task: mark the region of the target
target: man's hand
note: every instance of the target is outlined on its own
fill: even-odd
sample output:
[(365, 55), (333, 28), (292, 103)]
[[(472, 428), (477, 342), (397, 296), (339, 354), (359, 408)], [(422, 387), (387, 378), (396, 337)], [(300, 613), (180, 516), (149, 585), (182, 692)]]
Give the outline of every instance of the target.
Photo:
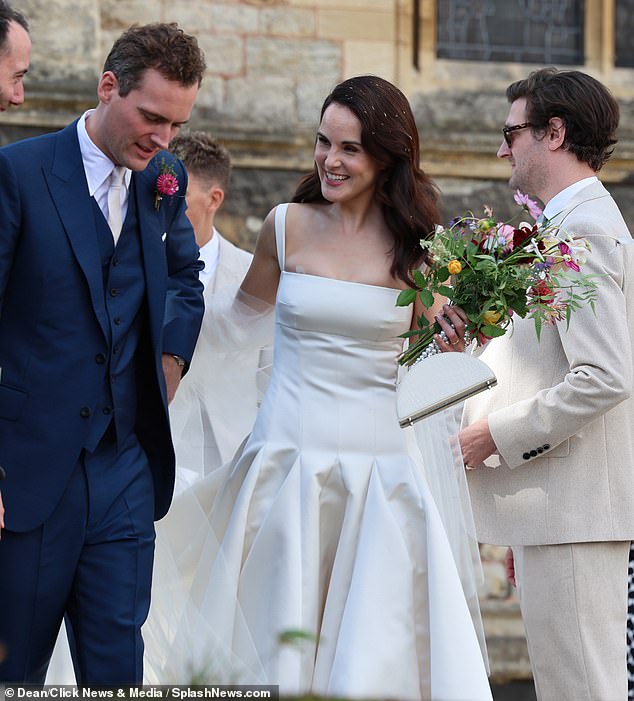
[(488, 419), (484, 418), (477, 421), (460, 431), (459, 436), (459, 442), (461, 447), (464, 464), (467, 469), (472, 469), (483, 463), (484, 460), (496, 452), (497, 448), (490, 432), (489, 428)]
[(166, 384), (168, 403), (172, 401), (178, 388), (182, 374), (182, 368), (171, 354), (164, 353), (162, 356), (162, 366)]
[(507, 580), (513, 587), (517, 586), (515, 577), (514, 556), (511, 547), (508, 547), (505, 556), (505, 571)]

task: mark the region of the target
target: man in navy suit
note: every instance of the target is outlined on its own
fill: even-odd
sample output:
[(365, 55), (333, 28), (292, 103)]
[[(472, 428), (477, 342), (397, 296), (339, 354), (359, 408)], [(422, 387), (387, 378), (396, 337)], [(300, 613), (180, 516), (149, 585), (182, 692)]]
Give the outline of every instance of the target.
[(0, 463), (6, 471), (0, 501), (0, 681), (42, 683), (60, 624), (65, 615), (78, 683), (91, 685), (141, 683), (143, 646), (140, 630), (148, 612), (154, 542), (154, 520), (166, 514), (174, 486), (174, 456), (166, 408), (193, 353), (203, 312), (202, 287), (198, 280), (198, 250), (185, 210), (186, 174), (181, 162), (163, 150), (190, 116), (206, 64), (195, 39), (171, 23), (129, 28), (113, 45), (98, 85), (98, 106), (58, 133), (26, 140), (0, 149)]

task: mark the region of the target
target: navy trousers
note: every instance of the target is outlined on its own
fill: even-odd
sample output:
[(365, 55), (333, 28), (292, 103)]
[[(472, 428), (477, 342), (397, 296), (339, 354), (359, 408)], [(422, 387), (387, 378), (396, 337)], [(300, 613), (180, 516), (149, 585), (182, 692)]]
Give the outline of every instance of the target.
[(0, 682), (43, 683), (62, 618), (66, 615), (77, 682), (86, 685), (116, 685), (140, 683), (142, 679), (143, 645), (140, 631), (149, 611), (154, 546), (153, 487), (148, 460), (133, 434), (119, 450), (114, 442), (103, 440), (94, 453), (83, 453), (61, 501), (43, 525), (31, 532), (19, 533), (3, 530), (0, 542)]

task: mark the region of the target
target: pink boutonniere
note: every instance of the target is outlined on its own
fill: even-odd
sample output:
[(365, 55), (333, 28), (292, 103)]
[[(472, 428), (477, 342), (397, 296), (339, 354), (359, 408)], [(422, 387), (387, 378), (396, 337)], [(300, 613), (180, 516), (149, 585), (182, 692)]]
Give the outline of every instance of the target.
[(156, 210), (159, 210), (161, 201), (164, 196), (172, 196), (179, 190), (179, 186), (175, 171), (172, 165), (166, 164), (163, 159), (159, 168), (160, 172), (155, 185), (155, 196), (154, 205)]

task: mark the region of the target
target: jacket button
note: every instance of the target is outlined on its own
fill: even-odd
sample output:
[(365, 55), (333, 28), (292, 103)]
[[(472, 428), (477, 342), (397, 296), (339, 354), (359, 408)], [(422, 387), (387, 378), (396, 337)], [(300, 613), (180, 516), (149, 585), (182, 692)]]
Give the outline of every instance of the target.
[(88, 407), (82, 407), (80, 411), (80, 416), (83, 418), (89, 418), (91, 415), (91, 409)]
[(111, 288), (110, 290), (110, 294), (112, 297), (116, 297), (119, 293), (119, 290), (116, 288)]
[(109, 407), (104, 407), (102, 410), (103, 414), (105, 415), (109, 415), (112, 413), (112, 409)]
[(120, 317), (116, 317), (114, 320), (114, 324), (118, 326), (119, 325), (121, 325), (122, 321)]
[(532, 457), (536, 457), (538, 453), (537, 454), (537, 450), (531, 450), (530, 452), (530, 456)]
[(523, 455), (523, 459), (525, 460), (529, 460), (531, 456), (530, 453), (526, 452)]
[(544, 450), (549, 450), (551, 446), (549, 445), (551, 444), (544, 444), (543, 447)]
[(544, 452), (544, 451), (543, 447), (538, 447), (537, 449), (537, 453), (540, 454)]
[(95, 356), (95, 360), (97, 364), (104, 364), (106, 360), (105, 354), (99, 353)]

